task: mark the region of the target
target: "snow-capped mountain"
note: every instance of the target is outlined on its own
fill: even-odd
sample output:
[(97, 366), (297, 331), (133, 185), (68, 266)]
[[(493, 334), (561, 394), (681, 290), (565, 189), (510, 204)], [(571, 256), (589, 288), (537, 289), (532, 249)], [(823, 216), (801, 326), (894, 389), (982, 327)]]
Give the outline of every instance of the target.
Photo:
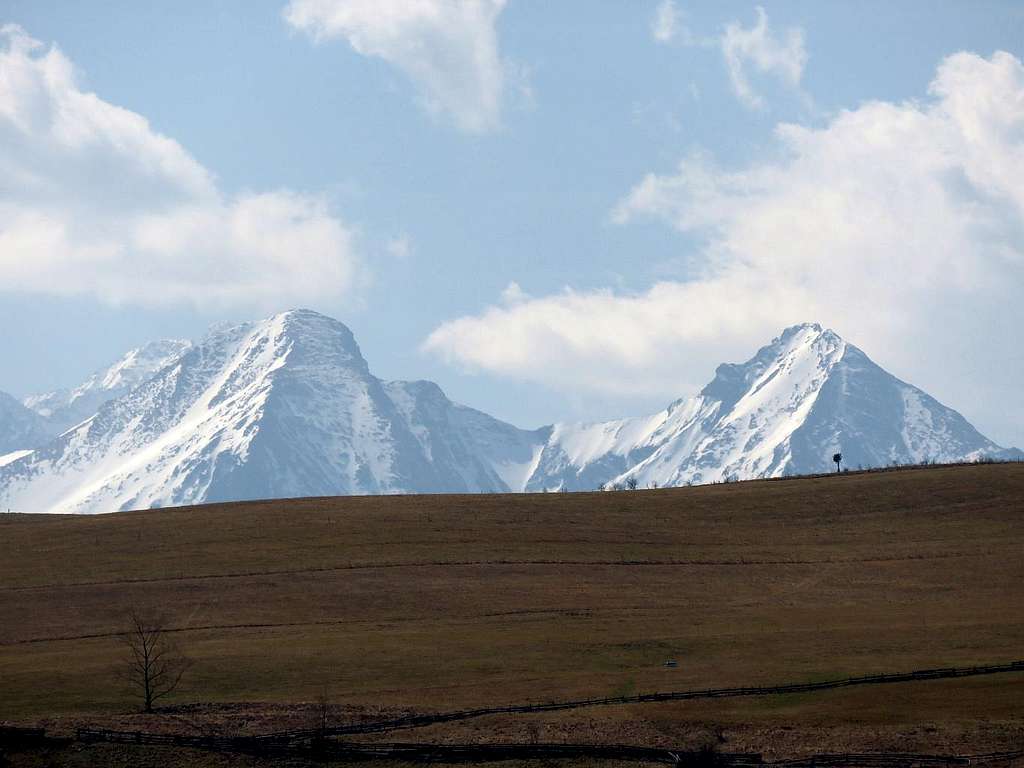
[(61, 390), (25, 397), (23, 405), (43, 417), (55, 433), (60, 433), (93, 415), (106, 402), (121, 396), (150, 378), (158, 371), (179, 357), (190, 345), (189, 341), (171, 339), (151, 342), (128, 352), (108, 368), (95, 372), (80, 385), (71, 390)]
[(1004, 450), (977, 432), (960, 414), (884, 371), (856, 347), (815, 323), (790, 327), (746, 363), (720, 365), (713, 380), (696, 397), (677, 401), (654, 416), (591, 424), (556, 424), (526, 489), (556, 488), (591, 489), (602, 483), (624, 483), (634, 478), (640, 486), (666, 486), (830, 471), (832, 454), (842, 452), (846, 467), (877, 467), (897, 463), (941, 462), (1018, 456), (1021, 452)]
[(42, 417), (25, 407), (9, 394), (0, 391), (0, 466), (13, 460), (15, 452), (22, 453), (27, 450), (39, 446), (54, 436), (54, 432)]
[(320, 495), (448, 491), (506, 491), (522, 485), (536, 455), (536, 436), (449, 401), (436, 386), (427, 382), (382, 382), (372, 375), (348, 327), (313, 311), (282, 313), (265, 321), (214, 332), (128, 393), (103, 405), (95, 415), (40, 449), (0, 469), (0, 497), (8, 507), (23, 510), (89, 512), (242, 499)]
[(199, 343), (176, 342), (151, 354), (129, 353), (135, 385), (99, 406), (97, 412), (30, 453), (6, 455), (0, 463), (0, 505), (24, 511), (93, 512), (241, 499), (345, 494), (575, 490), (635, 479), (640, 486), (696, 483), (830, 470), (832, 453), (842, 451), (847, 466), (1019, 456), (988, 441), (955, 412), (884, 371), (835, 333), (810, 324), (789, 328), (745, 364), (720, 366), (713, 381), (693, 398), (677, 401), (653, 416), (590, 424), (563, 423), (528, 432), (451, 401), (431, 381), (383, 382), (372, 375), (349, 329), (337, 321), (308, 310), (295, 310), (259, 322), (213, 331)]

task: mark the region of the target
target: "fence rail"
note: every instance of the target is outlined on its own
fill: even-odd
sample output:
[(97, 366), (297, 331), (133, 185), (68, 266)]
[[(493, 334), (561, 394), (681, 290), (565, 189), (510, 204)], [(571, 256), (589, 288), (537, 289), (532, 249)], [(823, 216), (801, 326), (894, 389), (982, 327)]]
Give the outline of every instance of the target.
[[(504, 706), (419, 715), (333, 727), (326, 730), (327, 735), (339, 736), (409, 729), (500, 714), (548, 712), (588, 707), (702, 699), (760, 696), (812, 692), (858, 686), (980, 676), (1013, 672), (1024, 672), (1024, 661), (1014, 661), (1007, 664), (964, 667), (952, 667), (920, 670), (906, 673), (890, 673), (807, 683), (797, 683), (774, 686), (725, 688), (641, 694), (632, 696), (610, 697), (543, 703)], [(260, 738), (281, 740), (309, 738), (318, 734), (319, 730), (310, 729), (278, 732)]]
[[(178, 746), (229, 752), (297, 754), (313, 751), (356, 759), (397, 759), (418, 762), (482, 762), (515, 759), (588, 757), (598, 759), (623, 759), (670, 764), (713, 765), (743, 767), (763, 764), (788, 768), (936, 768), (944, 766), (989, 764), (1024, 759), (1024, 750), (967, 756), (890, 753), (852, 754), (824, 754), (766, 764), (758, 754), (705, 753), (624, 745), (550, 744), (426, 744), (418, 743), (364, 744), (336, 741), (337, 737), (408, 729), (498, 714), (543, 712), (608, 705), (812, 692), (855, 686), (969, 677), (1024, 671), (1024, 660), (1002, 664), (965, 667), (949, 667), (773, 686), (725, 688), (668, 692), (486, 708), (419, 715), (319, 729), (292, 730), (251, 736), (194, 736), (86, 728), (76, 730), (76, 741)], [(0, 744), (13, 746), (48, 740), (44, 729), (0, 727)]]

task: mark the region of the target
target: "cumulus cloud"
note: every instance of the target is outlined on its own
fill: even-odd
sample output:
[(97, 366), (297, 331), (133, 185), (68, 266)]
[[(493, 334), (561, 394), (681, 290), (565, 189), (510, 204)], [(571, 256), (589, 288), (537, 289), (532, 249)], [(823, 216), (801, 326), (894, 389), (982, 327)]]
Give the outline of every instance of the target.
[(756, 9), (757, 21), (753, 27), (745, 28), (738, 22), (729, 23), (720, 39), (720, 45), (733, 90), (739, 100), (751, 108), (763, 107), (764, 101), (754, 90), (749, 79), (748, 68), (752, 67), (762, 74), (772, 75), (793, 89), (799, 89), (800, 83), (807, 58), (803, 31), (799, 28), (790, 28), (781, 39), (769, 27), (767, 14), (759, 5)]
[(434, 114), (449, 116), (458, 128), (469, 133), (485, 132), (498, 126), (506, 74), (499, 54), (496, 23), (506, 0), (291, 0), (283, 12), (287, 23), (318, 41), (343, 38), (361, 55), (381, 58), (400, 70), (414, 83), (426, 108)]
[(1024, 430), (1024, 413), (1006, 404), (1018, 401), (1024, 361), (1018, 330), (1024, 325), (1024, 181), (1024, 65), (1008, 52), (987, 58), (959, 52), (940, 63), (926, 99), (902, 103), (874, 102), (838, 114), (820, 129), (782, 123), (776, 130), (777, 149), (773, 159), (744, 168), (725, 170), (703, 155), (687, 156), (672, 173), (646, 175), (621, 202), (612, 215), (623, 224), (641, 216), (658, 218), (699, 241), (702, 271), (686, 281), (664, 281), (640, 293), (571, 290), (494, 307), (441, 325), (426, 340), (423, 347), (467, 368), (512, 376), (570, 391), (684, 395), (707, 381), (718, 361), (742, 359), (788, 324), (814, 319), (831, 326), (896, 372), (987, 421), (982, 425), (1018, 440)]
[(0, 27), (0, 289), (58, 295), (91, 295), (107, 302), (151, 305), (218, 302), (233, 304), (274, 305), (340, 297), (351, 289), (359, 269), (349, 229), (332, 215), (320, 197), (283, 190), (227, 196), (219, 188), (214, 177), (177, 142), (154, 131), (144, 117), (79, 89), (72, 63), (55, 47), (46, 47), (15, 25)]

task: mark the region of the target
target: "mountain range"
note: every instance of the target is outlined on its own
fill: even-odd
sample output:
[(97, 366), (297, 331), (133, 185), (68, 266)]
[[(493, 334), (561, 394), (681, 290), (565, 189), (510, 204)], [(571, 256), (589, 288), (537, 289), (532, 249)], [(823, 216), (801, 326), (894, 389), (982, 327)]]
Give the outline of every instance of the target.
[(98, 512), (233, 500), (348, 494), (586, 490), (615, 485), (666, 486), (830, 471), (832, 454), (841, 450), (847, 467), (1021, 457), (1020, 451), (1002, 448), (980, 434), (960, 414), (881, 369), (859, 349), (816, 323), (789, 327), (745, 363), (720, 365), (713, 380), (696, 396), (675, 401), (656, 415), (593, 423), (561, 423), (526, 431), (450, 400), (432, 381), (382, 381), (373, 375), (348, 327), (313, 310), (292, 310), (259, 322), (217, 329), (198, 342), (163, 340), (134, 350), (75, 389), (16, 400), (0, 395), (0, 506), (21, 511)]

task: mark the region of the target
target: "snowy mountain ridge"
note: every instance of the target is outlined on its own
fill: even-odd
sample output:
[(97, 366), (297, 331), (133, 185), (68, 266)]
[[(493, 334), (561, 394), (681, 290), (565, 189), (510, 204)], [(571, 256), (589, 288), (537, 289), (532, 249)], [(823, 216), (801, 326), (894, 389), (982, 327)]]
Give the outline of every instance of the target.
[(261, 322), (215, 331), (132, 391), (103, 405), (96, 414), (44, 446), (0, 469), (0, 500), (13, 509), (84, 512), (273, 497), (442, 490), (468, 491), (507, 490), (500, 473), (528, 463), (533, 453), (531, 434), (450, 402), (436, 386), (426, 382), (394, 382), (387, 385), (372, 376), (350, 331), (337, 321), (310, 311), (291, 311)]
[(634, 480), (641, 486), (666, 486), (829, 470), (831, 453), (841, 449), (849, 466), (1013, 456), (978, 433), (959, 414), (882, 370), (854, 346), (814, 323), (790, 327), (746, 363), (720, 365), (713, 380), (695, 397), (676, 401), (655, 415), (590, 424), (564, 423), (526, 431), (451, 401), (432, 381), (383, 382), (372, 375), (350, 330), (338, 321), (308, 310), (293, 310), (256, 323), (217, 329), (197, 343), (163, 342), (134, 351), (75, 391), (80, 397), (30, 399), (33, 404), (80, 402), (91, 393), (117, 393), (65, 432), (32, 445), (17, 444), (0, 462), (0, 505), (26, 511), (93, 512), (246, 499), (347, 494), (584, 490)]
[(1015, 456), (1020, 452), (1006, 451), (977, 432), (963, 417), (916, 388), (893, 377), (871, 361), (861, 350), (816, 323), (790, 327), (746, 363), (720, 365), (713, 380), (695, 397), (675, 402), (654, 416), (593, 424), (555, 425), (532, 487), (594, 488), (601, 483), (623, 484), (632, 479), (640, 486), (665, 486), (830, 471), (832, 454), (841, 451), (848, 466), (874, 467), (897, 463), (939, 462)]
[(9, 394), (0, 391), (0, 466), (13, 460), (14, 453), (43, 444), (55, 434), (44, 419), (34, 412), (26, 408)]
[(94, 414), (103, 403), (121, 396), (153, 376), (156, 372), (176, 359), (190, 346), (190, 341), (169, 339), (152, 342), (131, 350), (109, 367), (94, 373), (80, 385), (70, 390), (58, 390), (25, 398), (22, 404), (45, 419), (55, 433), (60, 433)]

